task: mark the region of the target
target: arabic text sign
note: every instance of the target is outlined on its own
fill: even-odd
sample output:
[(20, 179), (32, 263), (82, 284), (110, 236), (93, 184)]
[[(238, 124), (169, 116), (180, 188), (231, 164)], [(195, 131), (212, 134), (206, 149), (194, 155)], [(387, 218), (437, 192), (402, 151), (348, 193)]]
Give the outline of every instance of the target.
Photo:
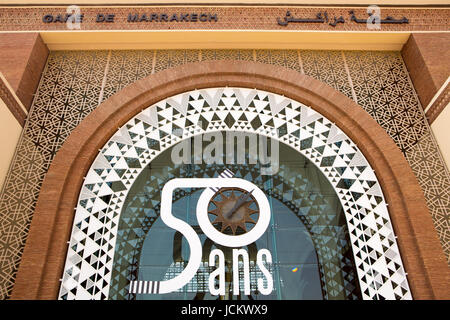
[[(317, 12), (316, 17), (310, 18), (300, 18), (296, 17), (288, 10), (284, 18), (277, 18), (278, 25), (282, 26), (286, 26), (290, 23), (326, 23), (333, 27), (340, 23), (347, 23), (346, 19), (342, 15), (338, 17), (334, 16), (333, 18), (329, 17), (327, 11), (321, 12)], [(379, 10), (374, 10), (376, 6), (371, 6), (368, 10), (368, 19), (360, 19), (355, 16), (355, 12), (352, 10), (349, 11), (350, 19), (349, 17), (349, 22), (359, 23), (359, 24), (363, 23), (369, 26), (375, 24), (408, 24), (409, 20), (405, 17), (398, 19), (388, 16), (384, 19), (380, 19)]]

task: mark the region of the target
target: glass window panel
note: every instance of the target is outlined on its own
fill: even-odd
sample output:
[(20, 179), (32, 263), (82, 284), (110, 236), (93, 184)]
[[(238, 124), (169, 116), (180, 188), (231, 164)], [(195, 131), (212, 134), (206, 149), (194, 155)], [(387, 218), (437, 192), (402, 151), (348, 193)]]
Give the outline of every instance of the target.
[[(208, 284), (209, 273), (214, 269), (208, 265), (209, 252), (217, 248), (224, 252), (226, 263), (225, 277), (226, 292), (220, 299), (349, 299), (360, 298), (360, 294), (343, 210), (333, 188), (320, 171), (302, 155), (284, 144), (279, 144), (279, 171), (273, 176), (261, 176), (259, 163), (249, 164), (248, 145), (246, 146), (245, 164), (204, 164), (176, 165), (171, 162), (171, 148), (163, 152), (144, 169), (128, 193), (120, 221), (111, 284), (109, 299), (218, 299), (209, 293)], [(266, 193), (271, 207), (272, 220), (265, 233), (254, 243), (244, 248), (249, 254), (251, 296), (245, 296), (242, 290), (239, 296), (233, 295), (232, 249), (217, 245), (205, 236), (198, 226), (196, 215), (197, 200), (204, 189), (177, 189), (173, 197), (173, 215), (193, 226), (199, 236), (203, 249), (202, 264), (195, 277), (179, 291), (163, 295), (153, 294), (128, 294), (128, 286), (131, 280), (150, 280), (157, 281), (170, 279), (183, 271), (189, 259), (189, 247), (182, 235), (167, 227), (159, 217), (161, 190), (167, 181), (174, 178), (189, 177), (203, 178), (216, 177), (226, 169), (231, 170), (237, 178), (242, 178), (252, 182)], [(263, 247), (271, 252), (273, 264), (268, 266), (274, 281), (273, 291), (268, 295), (261, 295), (257, 289), (257, 278), (264, 278), (256, 263), (256, 253)], [(214, 215), (210, 214), (210, 221), (214, 220)], [(227, 162), (222, 152), (223, 160)]]

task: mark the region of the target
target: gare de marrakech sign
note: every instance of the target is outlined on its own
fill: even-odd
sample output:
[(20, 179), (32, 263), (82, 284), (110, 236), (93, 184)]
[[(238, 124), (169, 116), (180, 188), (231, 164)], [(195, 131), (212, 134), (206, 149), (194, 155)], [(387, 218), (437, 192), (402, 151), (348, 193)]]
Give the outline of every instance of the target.
[[(217, 22), (218, 18), (217, 14), (205, 13), (182, 13), (178, 14), (156, 13), (147, 14), (133, 13), (128, 14), (127, 22), (213, 22), (211, 21)], [(49, 14), (44, 15), (42, 19), (43, 23), (54, 23), (61, 22), (65, 23), (71, 19), (74, 22), (82, 23), (84, 18), (84, 14), (78, 13), (68, 13), (64, 14), (59, 14), (55, 15)], [(105, 13), (97, 13), (95, 20), (98, 23), (110, 23), (115, 22), (115, 14)]]
[(36, 7), (30, 8), (0, 7), (0, 31), (40, 31), (101, 30), (195, 30), (203, 29), (208, 30), (284, 30), (345, 31), (374, 31), (381, 30), (389, 32), (403, 32), (440, 31), (448, 29), (446, 22), (450, 13), (450, 9), (444, 8), (429, 8), (425, 17), (420, 9), (414, 8), (400, 8), (369, 6), (365, 7), (261, 7), (239, 6), (171, 6), (94, 7), (62, 6), (60, 7)]

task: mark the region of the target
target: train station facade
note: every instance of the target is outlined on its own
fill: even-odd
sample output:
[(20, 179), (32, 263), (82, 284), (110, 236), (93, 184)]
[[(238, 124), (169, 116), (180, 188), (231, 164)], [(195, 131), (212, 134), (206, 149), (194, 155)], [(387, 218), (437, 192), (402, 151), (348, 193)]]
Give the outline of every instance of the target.
[(382, 1), (375, 6), (364, 1), (333, 1), (323, 4), (259, 1), (178, 4), (68, 3), (50, 4), (15, 1), (0, 6), (1, 133), (4, 150), (1, 157), (0, 230), (0, 299), (101, 299), (124, 300), (167, 299), (329, 299), (371, 300), (449, 299), (450, 213), (449, 80), (450, 8), (439, 1)]

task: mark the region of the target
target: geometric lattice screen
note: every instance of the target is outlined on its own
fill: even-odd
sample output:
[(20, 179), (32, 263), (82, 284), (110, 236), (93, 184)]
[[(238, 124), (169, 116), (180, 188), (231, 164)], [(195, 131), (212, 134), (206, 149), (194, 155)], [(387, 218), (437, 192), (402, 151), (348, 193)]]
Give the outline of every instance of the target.
[(381, 187), (372, 169), (364, 156), (354, 143), (334, 124), (311, 108), (285, 97), (259, 90), (236, 88), (212, 88), (184, 93), (167, 99), (148, 107), (120, 128), (103, 147), (88, 172), (79, 196), (59, 297), (63, 299), (105, 299), (108, 295), (119, 219), (127, 193), (140, 173), (158, 154), (184, 139), (203, 133), (228, 130), (248, 132), (266, 136), (288, 145), (298, 151), (318, 167), (334, 188), (344, 210), (359, 281), (363, 299), (412, 299), (410, 291)]

